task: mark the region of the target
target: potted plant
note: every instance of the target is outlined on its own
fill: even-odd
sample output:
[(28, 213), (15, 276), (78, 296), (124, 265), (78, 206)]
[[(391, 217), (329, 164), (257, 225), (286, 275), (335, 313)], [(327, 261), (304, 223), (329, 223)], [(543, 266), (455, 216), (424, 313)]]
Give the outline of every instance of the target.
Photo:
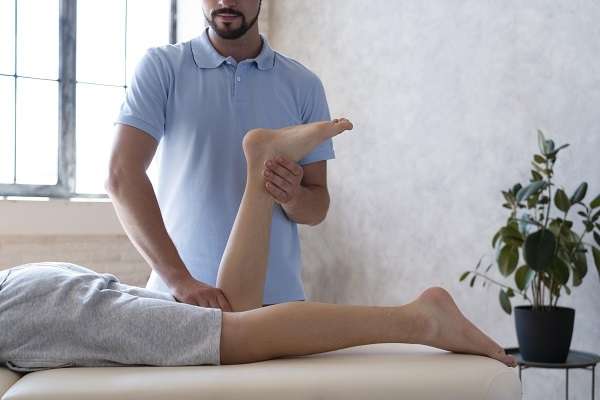
[[(505, 201), (502, 206), (511, 211), (505, 225), (500, 228), (493, 237), (492, 246), (495, 250), (495, 261), (501, 275), (507, 279), (514, 274), (515, 288), (492, 279), (486, 274), (494, 263), (490, 264), (484, 272), (479, 271), (481, 258), (473, 270), (464, 271), (458, 281), (462, 281), (472, 274), (469, 286), (473, 287), (477, 277), (484, 278), (483, 287), (488, 282), (500, 286), (499, 303), (503, 310), (510, 315), (512, 310), (511, 298), (519, 293), (529, 304), (514, 307), (516, 331), (520, 352), (525, 361), (564, 363), (568, 354), (572, 336), (575, 312), (573, 308), (556, 306), (563, 291), (570, 296), (569, 277), (574, 288), (580, 285), (588, 270), (586, 253), (591, 249), (594, 264), (600, 276), (600, 194), (588, 204), (583, 203), (588, 187), (586, 182), (581, 183), (569, 198), (563, 187), (553, 191), (554, 166), (558, 152), (570, 145), (555, 146), (554, 141), (546, 139), (542, 131), (538, 130), (538, 141), (540, 153), (533, 156), (531, 178), (524, 187), (518, 182), (506, 191), (501, 191)], [(573, 230), (574, 221), (568, 217), (575, 211), (583, 225), (583, 232), (578, 233)], [(550, 216), (553, 202), (558, 211), (555, 217)], [(591, 234), (596, 244), (582, 240)]]

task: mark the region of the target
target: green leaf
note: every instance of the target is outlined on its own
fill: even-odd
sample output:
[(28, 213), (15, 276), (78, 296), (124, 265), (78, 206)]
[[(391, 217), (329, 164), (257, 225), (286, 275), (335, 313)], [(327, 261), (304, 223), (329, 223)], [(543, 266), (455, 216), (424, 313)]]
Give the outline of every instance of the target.
[(547, 155), (554, 158), (556, 155), (560, 150), (569, 146), (569, 144), (564, 144), (555, 149), (551, 152)]
[(588, 269), (587, 260), (586, 254), (580, 251), (583, 247), (580, 245), (574, 255), (574, 261), (573, 276), (577, 278), (574, 280), (574, 286), (579, 286), (587, 273)]
[(599, 210), (594, 214), (593, 214), (591, 219), (592, 221), (593, 222), (594, 222), (600, 218), (600, 210)]
[(534, 170), (538, 172), (540, 174), (546, 174), (546, 170), (545, 169), (540, 167), (540, 166), (533, 162), (531, 162), (532, 167), (533, 165)]
[(556, 236), (548, 229), (541, 229), (527, 236), (524, 243), (523, 250), (523, 255), (528, 266), (532, 269), (539, 272), (548, 270), (553, 259), (556, 246)]
[(568, 197), (565, 192), (561, 189), (558, 189), (555, 194), (554, 200), (556, 207), (560, 210), (567, 213), (571, 205)]
[(570, 295), (571, 293), (571, 291), (568, 286), (564, 286), (564, 288), (567, 294)]
[(545, 188), (546, 182), (544, 181), (534, 181), (527, 186), (523, 188), (520, 189), (516, 196), (517, 202), (521, 202), (524, 199), (526, 199), (531, 195), (541, 189)]
[(521, 265), (517, 270), (515, 274), (515, 282), (518, 289), (522, 291), (526, 289), (535, 273), (534, 271), (530, 269), (527, 265)]
[(599, 275), (600, 278), (600, 249), (596, 248), (597, 247), (592, 247), (593, 257), (596, 268)]
[(516, 184), (512, 187), (511, 192), (513, 195), (517, 195), (515, 194), (521, 189), (522, 185), (519, 183)]
[(550, 155), (555, 149), (555, 145), (553, 140), (549, 139), (544, 142), (544, 147), (545, 151), (544, 154), (546, 155)]
[(599, 246), (600, 246), (600, 234), (596, 233), (598, 232), (593, 232), (593, 235), (594, 239)]
[(543, 176), (541, 174), (534, 170), (531, 170), (532, 178), (533, 176), (533, 181), (539, 180), (543, 180)]
[(466, 271), (460, 276), (459, 281), (459, 282), (463, 281), (468, 275), (470, 272), (471, 271)]
[(501, 249), (499, 254), (498, 261), (500, 271), (503, 276), (509, 276), (513, 272), (517, 265), (519, 257), (518, 248), (514, 246), (510, 245), (506, 245)]
[(583, 223), (586, 228), (586, 232), (590, 232), (593, 231), (594, 228), (593, 223), (587, 221), (583, 221)]
[(500, 305), (505, 312), (510, 315), (511, 313), (511, 309), (512, 309), (510, 300), (508, 296), (504, 291), (503, 289), (500, 289), (499, 296)]
[(538, 154), (535, 154), (534, 156), (534, 160), (538, 163), (542, 164), (546, 162), (546, 159), (542, 156)]
[(590, 207), (593, 209), (599, 207), (600, 207), (600, 194), (598, 195), (597, 195), (595, 199), (591, 202)]
[(515, 296), (515, 295), (512, 288), (508, 288), (506, 291), (507, 296), (510, 298)]
[(571, 204), (574, 204), (580, 202), (585, 197), (587, 190), (588, 186), (586, 182), (582, 182), (571, 197), (570, 200)]
[(543, 133), (540, 129), (537, 130), (538, 134), (538, 144), (540, 151), (540, 152), (545, 153), (545, 144), (546, 140)]
[(478, 275), (473, 275), (473, 276), (470, 282), (470, 287), (473, 287), (473, 285), (477, 276)]
[(553, 261), (551, 268), (552, 275), (554, 279), (563, 285), (567, 283), (570, 275), (568, 266), (560, 257), (556, 256)]
[(520, 247), (524, 240), (523, 236), (519, 230), (517, 221), (509, 223), (506, 227), (501, 228), (500, 232), (502, 237), (503, 242), (509, 245)]
[(498, 239), (501, 235), (501, 228), (494, 236), (492, 240), (492, 247), (494, 248), (496, 247), (496, 243)]

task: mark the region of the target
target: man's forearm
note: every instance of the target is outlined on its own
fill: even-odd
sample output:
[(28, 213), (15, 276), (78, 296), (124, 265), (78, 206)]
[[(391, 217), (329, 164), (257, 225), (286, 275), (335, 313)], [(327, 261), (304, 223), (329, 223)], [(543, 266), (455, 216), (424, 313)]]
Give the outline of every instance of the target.
[(299, 224), (316, 225), (323, 221), (328, 211), (330, 200), (329, 194), (326, 187), (315, 185), (300, 186), (301, 190), (299, 194), (292, 200), (281, 205), (289, 219)]
[(106, 186), (107, 191), (112, 201), (117, 215), (130, 240), (146, 261), (163, 279), (168, 286), (172, 287), (175, 282), (191, 276), (180, 257), (176, 248), (166, 230), (155, 194), (150, 181), (145, 172), (136, 173), (131, 172), (125, 176), (111, 178)]

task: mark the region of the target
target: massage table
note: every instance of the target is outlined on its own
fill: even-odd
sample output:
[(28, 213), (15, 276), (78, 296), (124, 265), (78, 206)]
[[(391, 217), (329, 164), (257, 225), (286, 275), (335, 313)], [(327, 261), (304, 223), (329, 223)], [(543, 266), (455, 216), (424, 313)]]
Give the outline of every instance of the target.
[(522, 391), (517, 368), (511, 368), (496, 360), (483, 356), (453, 353), (422, 345), (395, 343), (385, 343), (359, 346), (306, 356), (281, 358), (267, 361), (236, 365), (168, 367), (152, 367), (146, 366), (83, 368), (74, 367), (44, 370), (21, 375), (0, 366), (0, 400), (111, 399), (178, 400), (229, 399), (262, 400), (331, 399), (335, 400), (374, 399), (496, 400), (521, 399)]

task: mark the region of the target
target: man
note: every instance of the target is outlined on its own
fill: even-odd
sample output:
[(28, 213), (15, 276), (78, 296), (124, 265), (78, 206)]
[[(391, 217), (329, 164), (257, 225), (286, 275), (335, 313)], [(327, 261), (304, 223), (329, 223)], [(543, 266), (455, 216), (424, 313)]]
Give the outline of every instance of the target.
[[(149, 49), (138, 65), (117, 120), (117, 132), (110, 161), (110, 172), (105, 185), (125, 230), (132, 242), (152, 268), (147, 288), (169, 293), (179, 302), (231, 311), (231, 306), (221, 290), (215, 287), (219, 265), (244, 189), (246, 167), (241, 145), (244, 133), (253, 128), (275, 128), (330, 119), (324, 89), (318, 77), (298, 62), (273, 51), (259, 31), (257, 21), (261, 5), (260, 0), (204, 0), (202, 6), (209, 27), (199, 36), (187, 42)], [(274, 159), (265, 165), (265, 187), (276, 202), (271, 228), (270, 249), (263, 301), (265, 305), (304, 299), (300, 268), (300, 250), (296, 223), (315, 225), (323, 220), (328, 210), (329, 198), (326, 182), (326, 160), (336, 157), (330, 138), (297, 163), (286, 159)], [(161, 143), (159, 180), (156, 196), (145, 171)]]

